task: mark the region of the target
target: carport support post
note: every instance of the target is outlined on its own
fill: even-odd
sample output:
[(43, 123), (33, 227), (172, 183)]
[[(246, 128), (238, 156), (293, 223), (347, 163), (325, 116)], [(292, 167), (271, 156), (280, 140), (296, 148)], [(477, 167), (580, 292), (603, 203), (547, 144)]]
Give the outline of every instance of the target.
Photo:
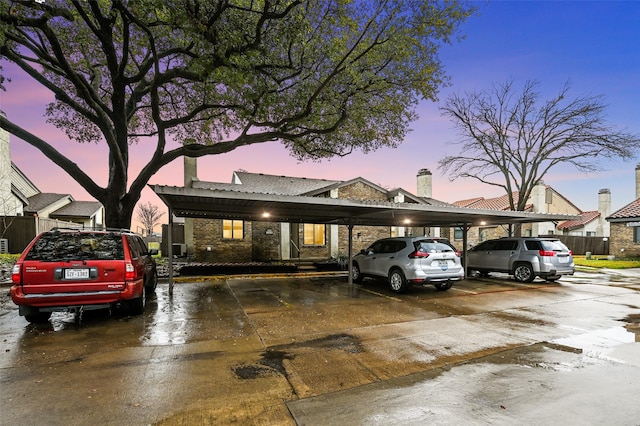
[(462, 256), (464, 271), (464, 278), (466, 279), (468, 275), (467, 267), (467, 263), (466, 261), (467, 257), (468, 235), (468, 231), (470, 228), (467, 223), (464, 223), (462, 227), (463, 233), (463, 249)]
[(168, 262), (168, 270), (169, 278), (168, 276), (169, 286), (169, 294), (173, 296), (173, 263), (172, 242), (173, 220), (173, 213), (171, 208), (169, 206), (168, 211), (168, 230), (167, 234)]
[(352, 222), (350, 221), (351, 222), (347, 225), (348, 229), (348, 260), (349, 258), (348, 265), (348, 284), (351, 285), (353, 284), (352, 277), (353, 262), (352, 257), (352, 250), (353, 246), (352, 242), (353, 228), (354, 226)]

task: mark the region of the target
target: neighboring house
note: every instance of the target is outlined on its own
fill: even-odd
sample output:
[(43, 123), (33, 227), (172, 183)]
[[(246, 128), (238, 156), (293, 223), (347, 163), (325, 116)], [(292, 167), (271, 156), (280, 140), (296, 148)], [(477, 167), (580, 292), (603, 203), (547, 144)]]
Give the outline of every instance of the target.
[[(256, 222), (243, 221), (230, 217), (227, 219), (193, 219), (191, 226), (185, 219), (185, 235), (193, 234), (192, 242), (187, 236), (186, 245), (192, 247), (189, 252), (199, 261), (234, 262), (289, 260), (319, 260), (346, 256), (348, 249), (348, 230), (346, 226), (327, 224), (298, 223), (293, 216), (290, 223)], [(343, 181), (257, 174), (241, 171), (234, 172), (230, 183), (207, 182), (199, 181), (196, 176), (195, 159), (185, 158), (185, 173), (192, 173), (184, 179), (192, 188), (224, 190), (275, 195), (326, 197), (358, 200), (444, 205), (449, 204), (430, 198), (431, 173), (427, 170), (421, 170), (418, 176), (419, 187), (424, 196), (417, 196), (401, 188), (389, 190), (361, 177)], [(390, 236), (419, 235), (437, 233), (437, 229), (425, 228), (360, 226), (353, 238), (353, 250), (357, 251), (368, 246), (377, 239)]]
[[(610, 191), (606, 189), (601, 190), (599, 194), (599, 211), (583, 212), (570, 201), (551, 187), (542, 182), (534, 187), (526, 206), (525, 211), (536, 213), (546, 213), (580, 215), (580, 219), (565, 221), (560, 223), (546, 222), (528, 224), (522, 225), (521, 234), (525, 236), (562, 235), (600, 236), (609, 237), (609, 228), (605, 218), (610, 211), (611, 202)], [(508, 195), (488, 199), (481, 197), (453, 202), (455, 206), (462, 207), (495, 210), (510, 210)], [(509, 230), (507, 226), (489, 226), (485, 227), (473, 227), (468, 230), (468, 245), (472, 246), (488, 239), (504, 237), (509, 235)], [(462, 243), (462, 229), (452, 229), (452, 239), (459, 247)], [(518, 193), (514, 192), (512, 197), (517, 198)]]
[(81, 225), (86, 228), (92, 228), (101, 226), (104, 222), (104, 209), (100, 202), (82, 201), (76, 201), (70, 194), (39, 193), (28, 198), (28, 205), (24, 207), (24, 215), (31, 215), (42, 218), (47, 218), (61, 221), (72, 222)]
[(609, 254), (622, 257), (640, 257), (640, 163), (635, 168), (636, 190), (636, 199), (610, 215), (606, 219), (610, 224), (610, 241)]
[[(77, 201), (69, 194), (42, 193), (32, 181), (11, 161), (9, 133), (0, 128), (0, 216), (2, 220), (0, 231), (4, 238), (9, 238), (12, 223), (17, 223), (16, 218), (21, 218), (20, 225), (23, 229), (24, 238), (31, 239), (39, 232), (55, 226), (73, 226), (90, 227), (101, 226), (104, 222), (104, 208), (98, 201)], [(28, 224), (25, 218), (34, 218)]]

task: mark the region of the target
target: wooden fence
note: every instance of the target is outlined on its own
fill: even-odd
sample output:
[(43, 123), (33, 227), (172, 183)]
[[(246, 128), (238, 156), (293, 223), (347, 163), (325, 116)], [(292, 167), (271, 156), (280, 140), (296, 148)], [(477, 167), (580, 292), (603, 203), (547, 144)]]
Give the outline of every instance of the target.
[(584, 255), (588, 252), (594, 255), (609, 255), (609, 241), (599, 237), (574, 236), (568, 235), (542, 235), (539, 237), (550, 237), (557, 238), (563, 242), (575, 255)]
[(70, 227), (77, 228), (83, 226), (76, 223), (46, 218), (42, 218), (29, 216), (0, 216), (0, 238), (8, 240), (8, 252), (12, 254), (17, 254), (21, 253), (31, 240), (40, 233), (51, 229), (55, 227)]

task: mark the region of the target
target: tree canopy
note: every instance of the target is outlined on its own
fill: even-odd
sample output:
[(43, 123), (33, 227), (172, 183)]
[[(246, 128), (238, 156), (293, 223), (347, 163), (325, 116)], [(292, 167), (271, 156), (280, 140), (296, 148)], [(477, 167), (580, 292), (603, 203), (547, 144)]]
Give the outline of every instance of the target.
[[(197, 157), (228, 152), (242, 146), (278, 140), (299, 160), (314, 160), (398, 145), (416, 118), (415, 108), (420, 99), (435, 100), (439, 88), (448, 82), (438, 55), (439, 48), (456, 36), (460, 25), (474, 9), (459, 1), (395, 0), (179, 0), (158, 2), (154, 0), (59, 0), (29, 1), (7, 0), (0, 5), (0, 54), (54, 94), (56, 100), (47, 107), (48, 122), (65, 131), (71, 141), (107, 143), (109, 150), (109, 179), (105, 188), (97, 184), (88, 173), (41, 138), (0, 115), (0, 126), (40, 150), (105, 206), (106, 226), (129, 227), (134, 208), (150, 178), (162, 167), (182, 156)], [(149, 144), (149, 160), (136, 177), (129, 177), (129, 145), (137, 142)], [(9, 87), (0, 74), (0, 84)]]
[(441, 109), (444, 115), (449, 117), (459, 131), (460, 139), (451, 143), (459, 147), (460, 154), (448, 156), (439, 161), (439, 168), (449, 175), (450, 180), (461, 178), (471, 178), (487, 184), (503, 188), (508, 196), (511, 210), (524, 211), (532, 190), (551, 169), (562, 164), (569, 164), (582, 171), (589, 172), (600, 170), (598, 159), (618, 157), (629, 160), (637, 152), (640, 136), (629, 133), (607, 123), (604, 114), (606, 108), (603, 96), (587, 96), (569, 97), (570, 85), (566, 82), (557, 95), (547, 100), (542, 100), (538, 81), (527, 81), (520, 91), (512, 79), (500, 84), (494, 84), (492, 90), (474, 92), (463, 95), (455, 94), (449, 97)]

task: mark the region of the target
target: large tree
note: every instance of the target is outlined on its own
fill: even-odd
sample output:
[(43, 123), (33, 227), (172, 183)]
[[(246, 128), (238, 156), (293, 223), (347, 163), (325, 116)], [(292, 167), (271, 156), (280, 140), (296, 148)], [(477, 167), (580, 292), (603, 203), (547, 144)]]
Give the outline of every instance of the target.
[(542, 100), (538, 81), (527, 81), (519, 90), (513, 80), (493, 85), (492, 90), (450, 95), (441, 109), (444, 115), (449, 117), (459, 131), (460, 139), (451, 143), (459, 146), (460, 154), (447, 156), (439, 161), (439, 168), (449, 175), (450, 180), (469, 178), (504, 189), (508, 196), (511, 210), (524, 211), (532, 190), (553, 167), (568, 163), (580, 171), (589, 172), (600, 170), (599, 161), (604, 158), (632, 158), (638, 147), (640, 137), (608, 124), (605, 119), (605, 106), (603, 96), (587, 96), (569, 97), (570, 85), (566, 82), (557, 95), (547, 100)]
[[(128, 227), (143, 188), (160, 168), (181, 156), (197, 157), (225, 153), (242, 146), (280, 140), (298, 160), (316, 160), (360, 150), (364, 152), (400, 143), (416, 118), (415, 108), (419, 99), (435, 99), (438, 89), (448, 82), (437, 54), (443, 43), (450, 43), (459, 26), (473, 10), (464, 3), (421, 0), (134, 0), (46, 0), (32, 1), (4, 0), (0, 6), (0, 54), (54, 94), (56, 100), (47, 107), (48, 122), (64, 131), (72, 141), (106, 143), (109, 149), (107, 186), (101, 187), (70, 158), (65, 157), (48, 142), (11, 122), (10, 117), (0, 117), (0, 126), (39, 149), (105, 206), (106, 226)], [(129, 145), (137, 142), (149, 144), (150, 158), (137, 177), (129, 179)]]

